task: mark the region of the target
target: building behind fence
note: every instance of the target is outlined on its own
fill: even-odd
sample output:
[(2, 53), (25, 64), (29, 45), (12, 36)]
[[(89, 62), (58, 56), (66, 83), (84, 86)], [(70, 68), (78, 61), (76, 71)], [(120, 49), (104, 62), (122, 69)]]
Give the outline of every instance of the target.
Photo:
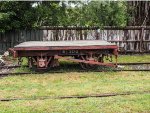
[(19, 30), (9, 31), (4, 33), (0, 33), (0, 53), (2, 53), (7, 50), (9, 49), (7, 48), (13, 47), (18, 44), (22, 42), (29, 41), (55, 41), (64, 40), (62, 41), (69, 40), (105, 40), (112, 43), (116, 43), (120, 48), (120, 52), (139, 52), (143, 53), (144, 52), (150, 52), (150, 27), (147, 26), (147, 27), (130, 26), (122, 28), (108, 26), (101, 29), (100, 29), (97, 27), (51, 27), (42, 27), (38, 29), (32, 30)]

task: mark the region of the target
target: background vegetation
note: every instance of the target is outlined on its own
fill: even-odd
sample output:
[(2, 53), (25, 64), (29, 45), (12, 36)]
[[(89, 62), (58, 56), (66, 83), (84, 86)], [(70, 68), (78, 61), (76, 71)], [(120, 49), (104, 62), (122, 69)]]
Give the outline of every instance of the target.
[[(0, 31), (4, 31), (14, 29), (24, 29), (35, 28), (41, 26), (117, 26), (136, 25), (147, 25), (149, 21), (150, 3), (149, 1), (95, 1), (90, 1), (86, 0), (82, 1), (69, 1), (64, 1), (12, 1), (1, 1), (0, 4)], [(138, 18), (138, 23), (137, 21)]]

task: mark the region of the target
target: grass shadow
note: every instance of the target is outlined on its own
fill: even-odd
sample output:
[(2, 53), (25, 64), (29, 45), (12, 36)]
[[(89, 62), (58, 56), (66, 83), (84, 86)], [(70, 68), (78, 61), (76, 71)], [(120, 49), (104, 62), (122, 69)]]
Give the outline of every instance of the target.
[(99, 66), (96, 67), (98, 68), (91, 70), (86, 70), (82, 69), (79, 63), (75, 63), (71, 62), (61, 61), (60, 64), (60, 66), (56, 67), (51, 67), (47, 69), (39, 70), (36, 68), (30, 68), (26, 65), (25, 65), (20, 66), (22, 67), (16, 68), (14, 72), (19, 72), (17, 73), (21, 72), (25, 72), (36, 73), (54, 73), (52, 72), (56, 73), (55, 72), (59, 73), (60, 71), (60, 73), (75, 72), (94, 72), (99, 71), (99, 72), (103, 71), (102, 72), (108, 71), (112, 71), (115, 69), (111, 67)]

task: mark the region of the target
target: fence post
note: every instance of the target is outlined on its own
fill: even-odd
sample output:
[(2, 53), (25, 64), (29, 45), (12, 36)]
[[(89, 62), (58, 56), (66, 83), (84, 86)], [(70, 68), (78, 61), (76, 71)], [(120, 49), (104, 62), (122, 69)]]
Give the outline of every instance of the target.
[(80, 40), (83, 40), (82, 34), (82, 30), (80, 30)]
[(140, 38), (141, 36), (140, 41), (140, 52), (143, 52), (143, 46), (142, 48), (143, 43), (144, 33), (144, 27), (141, 27), (141, 33)]

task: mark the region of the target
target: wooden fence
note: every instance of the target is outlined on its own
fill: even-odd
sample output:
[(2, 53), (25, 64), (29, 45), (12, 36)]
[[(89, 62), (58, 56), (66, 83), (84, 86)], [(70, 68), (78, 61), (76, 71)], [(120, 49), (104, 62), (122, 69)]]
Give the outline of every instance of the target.
[(29, 41), (49, 41), (68, 40), (105, 40), (112, 43), (116, 43), (120, 48), (120, 52), (130, 52), (134, 53), (136, 52), (141, 53), (146, 52), (150, 52), (150, 27), (148, 26), (129, 26), (122, 28), (110, 26), (106, 26), (102, 29), (99, 29), (99, 27), (62, 27), (58, 26), (60, 27), (40, 27), (39, 29), (31, 30), (19, 30), (9, 31), (4, 33), (0, 33), (0, 53), (2, 53), (7, 50), (9, 49), (7, 48), (13, 47), (18, 44), (22, 42)]

